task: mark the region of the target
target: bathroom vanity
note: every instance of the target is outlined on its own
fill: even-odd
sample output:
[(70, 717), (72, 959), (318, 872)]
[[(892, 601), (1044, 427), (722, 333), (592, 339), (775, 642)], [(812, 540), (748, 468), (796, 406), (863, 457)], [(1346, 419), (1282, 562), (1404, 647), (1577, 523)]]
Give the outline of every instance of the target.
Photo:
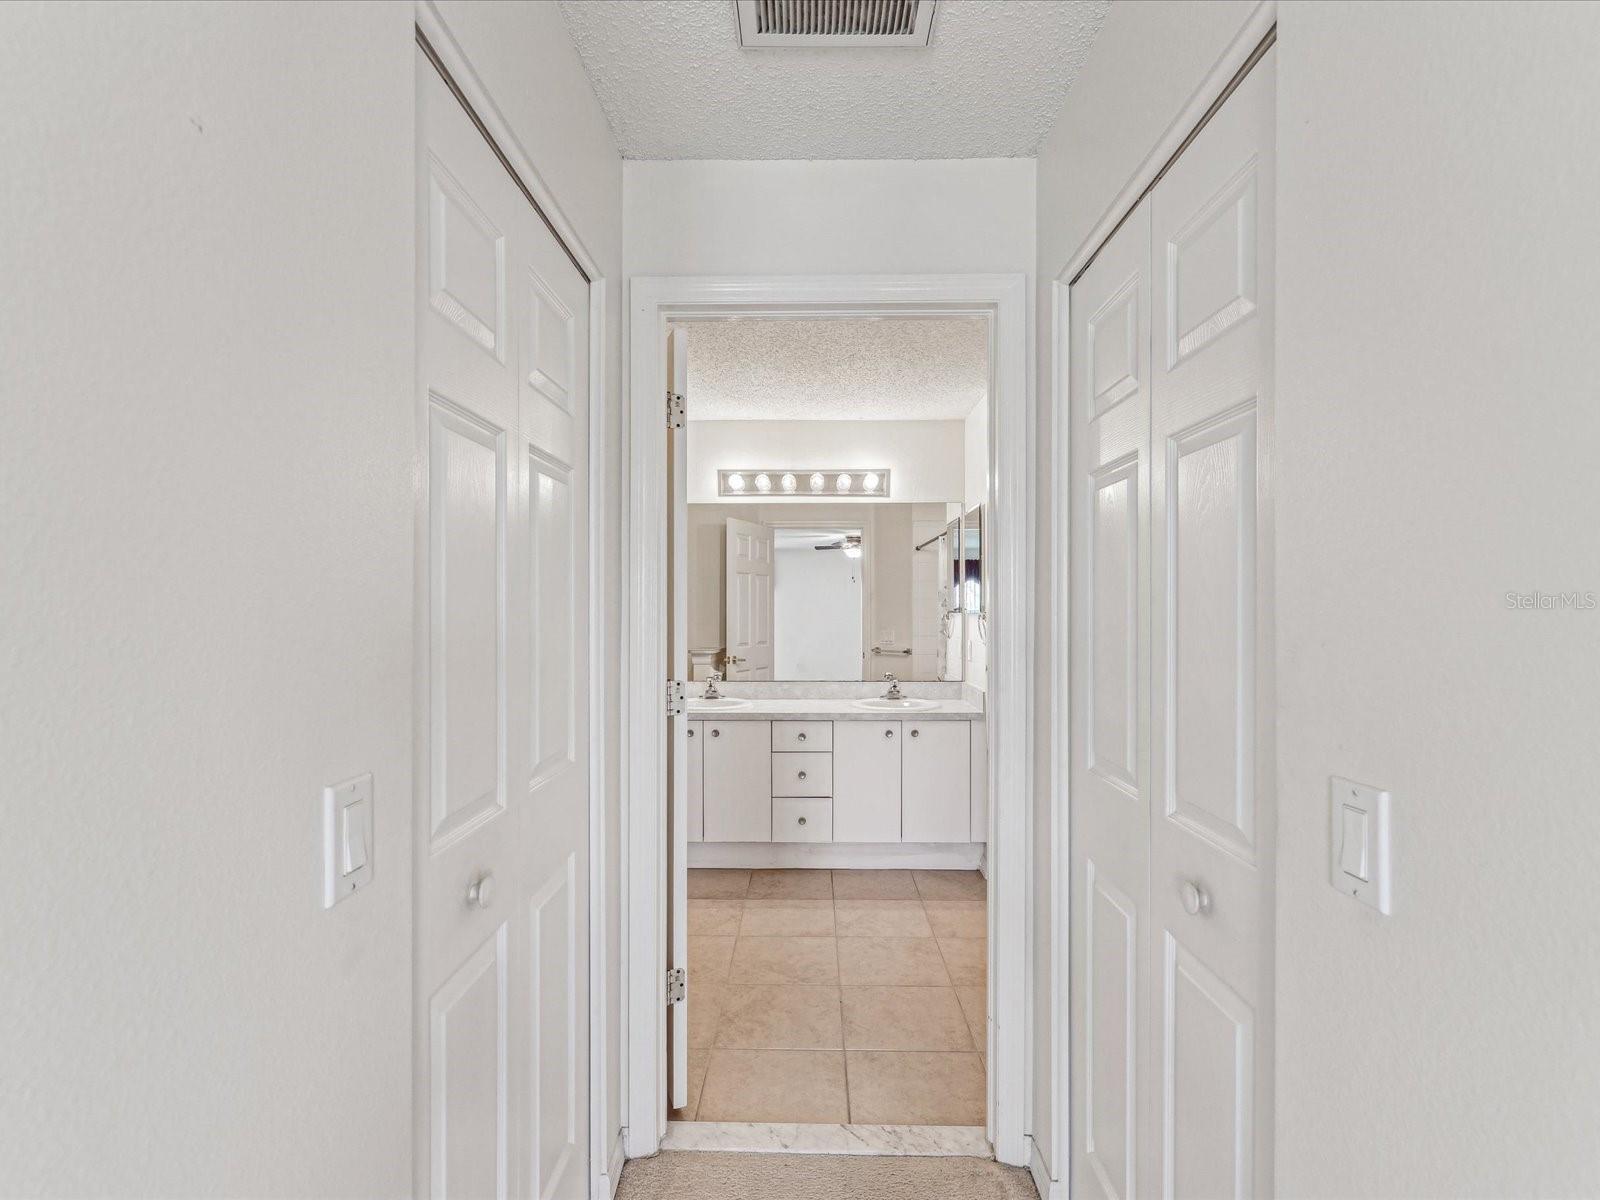
[[(729, 699), (688, 702), (688, 830), (691, 864), (728, 866), (797, 865), (905, 865), (908, 851), (945, 859), (959, 846), (961, 859), (973, 865), (987, 834), (985, 734), (981, 707), (963, 699), (887, 701), (868, 699)], [(852, 849), (835, 854), (805, 854), (801, 845)], [(775, 844), (795, 847), (783, 853), (771, 852)]]

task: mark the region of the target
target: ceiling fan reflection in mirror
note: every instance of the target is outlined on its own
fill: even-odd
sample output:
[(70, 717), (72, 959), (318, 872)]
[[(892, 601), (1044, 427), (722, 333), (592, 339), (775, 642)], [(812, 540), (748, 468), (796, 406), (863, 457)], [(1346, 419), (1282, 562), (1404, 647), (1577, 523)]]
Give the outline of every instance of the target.
[(861, 558), (861, 534), (848, 534), (828, 543), (814, 545), (813, 549), (823, 551), (842, 551), (848, 558)]

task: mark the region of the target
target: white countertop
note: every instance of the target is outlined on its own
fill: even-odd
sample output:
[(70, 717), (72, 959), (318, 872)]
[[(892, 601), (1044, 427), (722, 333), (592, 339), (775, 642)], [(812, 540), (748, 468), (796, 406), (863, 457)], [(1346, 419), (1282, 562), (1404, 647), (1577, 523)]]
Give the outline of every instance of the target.
[(750, 706), (730, 709), (702, 709), (694, 698), (688, 701), (686, 714), (690, 719), (741, 720), (853, 720), (872, 721), (895, 720), (972, 720), (983, 718), (983, 708), (963, 700), (943, 699), (936, 701), (934, 707), (902, 710), (870, 710), (859, 708), (848, 698), (795, 698), (751, 700)]

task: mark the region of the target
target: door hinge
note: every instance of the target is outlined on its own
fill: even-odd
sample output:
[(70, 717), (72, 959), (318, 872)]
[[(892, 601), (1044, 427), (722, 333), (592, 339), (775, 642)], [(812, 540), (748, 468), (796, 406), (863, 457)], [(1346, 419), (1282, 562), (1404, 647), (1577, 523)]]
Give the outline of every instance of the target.
[(685, 685), (683, 681), (669, 680), (666, 683), (666, 714), (669, 719), (682, 716), (684, 712), (685, 698)]
[(686, 969), (682, 967), (668, 968), (667, 975), (667, 1002), (668, 1006), (683, 1003), (686, 998)]
[(686, 420), (686, 405), (684, 396), (669, 390), (667, 394), (667, 423), (669, 429), (675, 430), (684, 428)]

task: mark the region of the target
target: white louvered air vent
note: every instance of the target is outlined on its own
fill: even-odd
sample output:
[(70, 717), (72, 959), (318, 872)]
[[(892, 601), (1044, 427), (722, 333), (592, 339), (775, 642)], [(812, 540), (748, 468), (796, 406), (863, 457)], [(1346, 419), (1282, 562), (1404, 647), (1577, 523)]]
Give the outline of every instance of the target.
[(929, 45), (936, 0), (736, 0), (740, 45), (747, 48), (807, 47), (812, 48), (923, 47)]

